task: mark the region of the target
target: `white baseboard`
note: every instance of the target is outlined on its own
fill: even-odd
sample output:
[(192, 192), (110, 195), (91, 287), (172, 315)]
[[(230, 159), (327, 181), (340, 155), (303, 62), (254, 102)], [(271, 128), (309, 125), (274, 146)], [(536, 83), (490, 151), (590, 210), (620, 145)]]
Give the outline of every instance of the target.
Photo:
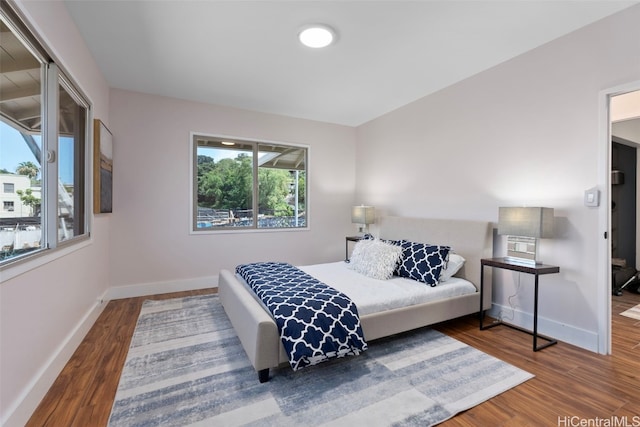
[(167, 293), (193, 290), (211, 288), (217, 288), (218, 284), (218, 275), (205, 277), (172, 281), (155, 282), (131, 285), (111, 287), (106, 294), (107, 300), (128, 298)]
[[(538, 333), (576, 346), (594, 352), (598, 353), (598, 333), (595, 331), (591, 331), (583, 329), (538, 316)], [(533, 327), (533, 314), (515, 310), (508, 306), (493, 304), (491, 310), (487, 313), (494, 318), (501, 319), (506, 323), (512, 324), (531, 331)]]
[(1, 422), (2, 427), (24, 426), (27, 422), (48, 391), (97, 319), (106, 305), (105, 294), (98, 298), (95, 304), (83, 317), (72, 331), (66, 337), (39, 371), (34, 374), (31, 380), (20, 395), (3, 415)]

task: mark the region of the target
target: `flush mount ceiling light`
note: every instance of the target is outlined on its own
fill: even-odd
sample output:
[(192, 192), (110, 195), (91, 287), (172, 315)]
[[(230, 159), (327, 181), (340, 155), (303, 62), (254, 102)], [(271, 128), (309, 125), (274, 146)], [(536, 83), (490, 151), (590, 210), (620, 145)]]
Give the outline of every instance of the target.
[(307, 47), (316, 48), (322, 48), (328, 46), (334, 42), (336, 34), (332, 28), (326, 25), (319, 24), (315, 25), (310, 25), (305, 27), (299, 32), (298, 37), (301, 43)]

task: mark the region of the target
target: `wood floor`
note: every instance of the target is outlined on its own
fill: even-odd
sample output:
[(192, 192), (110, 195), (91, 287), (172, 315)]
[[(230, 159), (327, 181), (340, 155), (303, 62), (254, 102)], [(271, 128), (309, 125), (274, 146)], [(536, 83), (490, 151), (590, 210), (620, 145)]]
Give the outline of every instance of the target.
[[(503, 326), (479, 332), (476, 317), (471, 316), (437, 325), (437, 329), (480, 350), (492, 355), (534, 374), (535, 378), (445, 422), (442, 426), (519, 426), (623, 425), (601, 420), (621, 420), (626, 416), (627, 425), (640, 426), (640, 320), (619, 316), (620, 312), (640, 303), (640, 295), (625, 292), (621, 297), (612, 296), (613, 330), (613, 356), (603, 356), (562, 343), (534, 353), (530, 335)], [(142, 303), (146, 299), (162, 299), (210, 293), (213, 289), (110, 301), (101, 315), (30, 419), (28, 426), (102, 426), (106, 425), (130, 341)]]

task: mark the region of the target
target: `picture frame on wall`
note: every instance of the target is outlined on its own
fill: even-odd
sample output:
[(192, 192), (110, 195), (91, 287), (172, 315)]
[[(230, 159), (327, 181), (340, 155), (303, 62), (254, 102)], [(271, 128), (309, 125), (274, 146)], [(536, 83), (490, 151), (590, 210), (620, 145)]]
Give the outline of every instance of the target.
[(111, 133), (101, 120), (94, 118), (94, 152), (93, 156), (94, 164), (94, 172), (93, 176), (94, 186), (94, 213), (112, 213), (112, 207), (113, 166), (113, 138)]

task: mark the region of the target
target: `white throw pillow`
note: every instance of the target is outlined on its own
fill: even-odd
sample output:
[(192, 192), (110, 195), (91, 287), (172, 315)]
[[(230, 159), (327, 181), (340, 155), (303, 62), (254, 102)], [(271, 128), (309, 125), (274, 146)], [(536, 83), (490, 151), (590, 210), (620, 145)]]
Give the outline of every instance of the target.
[(394, 245), (376, 239), (374, 240), (362, 240), (356, 243), (351, 256), (349, 267), (357, 272), (372, 278), (383, 280), (387, 280), (391, 278), (402, 253), (402, 247)]
[(447, 263), (447, 267), (441, 272), (440, 279), (441, 282), (449, 279), (457, 273), (461, 269), (464, 264), (465, 260), (461, 255), (449, 252), (449, 258)]

